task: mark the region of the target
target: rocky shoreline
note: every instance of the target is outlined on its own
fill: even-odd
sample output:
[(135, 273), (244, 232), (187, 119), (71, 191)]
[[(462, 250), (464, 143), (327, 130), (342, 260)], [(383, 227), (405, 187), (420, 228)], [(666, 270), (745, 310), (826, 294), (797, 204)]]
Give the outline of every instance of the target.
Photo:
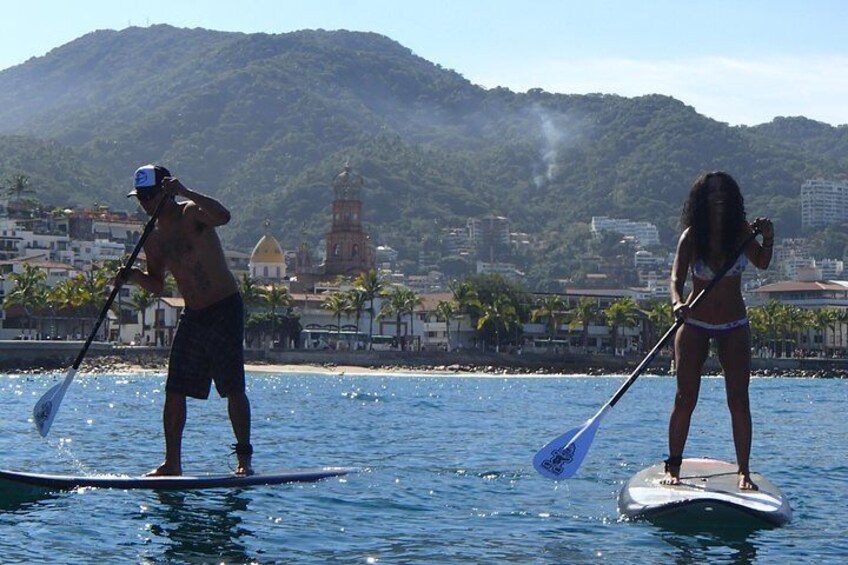
[[(505, 375), (556, 375), (567, 374), (597, 376), (630, 374), (639, 363), (618, 363), (612, 366), (607, 360), (599, 359), (599, 363), (562, 364), (526, 363), (521, 365), (484, 363), (424, 363), (419, 359), (406, 363), (394, 357), (384, 362), (351, 363), (351, 358), (346, 358), (338, 363), (327, 361), (278, 363), (264, 360), (249, 360), (248, 365), (252, 368), (269, 372), (281, 372), (340, 373), (418, 373), (447, 375), (456, 374)], [(84, 361), (79, 373), (95, 374), (136, 373), (140, 372), (163, 373), (167, 371), (167, 355), (100, 355)], [(753, 370), (752, 375), (758, 377), (829, 378), (842, 379), (848, 378), (848, 368), (796, 369), (771, 368)], [(32, 374), (63, 372), (70, 366), (51, 360), (42, 360), (25, 366), (2, 368), (5, 373)], [(658, 363), (644, 371), (646, 375), (670, 376), (669, 363)], [(721, 371), (714, 367), (705, 371), (705, 375), (721, 375)]]

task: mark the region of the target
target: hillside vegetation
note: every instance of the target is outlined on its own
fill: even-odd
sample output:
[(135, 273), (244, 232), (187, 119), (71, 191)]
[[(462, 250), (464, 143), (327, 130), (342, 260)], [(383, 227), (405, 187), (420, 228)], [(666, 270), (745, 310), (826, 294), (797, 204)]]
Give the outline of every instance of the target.
[(781, 235), (801, 235), (799, 189), (806, 178), (844, 174), (848, 167), (848, 126), (834, 127), (800, 117), (782, 118), (754, 127), (729, 127), (668, 96), (571, 95), (478, 88), (457, 73), (425, 60), (391, 39), (371, 33), (307, 31), (276, 35), (230, 33), (159, 26), (98, 31), (0, 73), (0, 175), (28, 174), (39, 198), (53, 207), (107, 202), (123, 210), (132, 206), (124, 197), (134, 168), (149, 161), (165, 164), (188, 185), (222, 199), (235, 212), (233, 223), (221, 233), (230, 245), (247, 250), (256, 241), (266, 218), (283, 246), (293, 248), (304, 238), (315, 244), (327, 229), (332, 180), (347, 160), (365, 179), (365, 221), (375, 243), (394, 245), (411, 265), (445, 226), (463, 226), (467, 217), (491, 213), (509, 216), (515, 229), (543, 238), (547, 244), (534, 260), (542, 278), (570, 276), (575, 256), (589, 251), (582, 241), (591, 215), (625, 217), (657, 223), (665, 246), (673, 246), (680, 206), (694, 177), (708, 169), (725, 169), (741, 181), (750, 215), (771, 215)]

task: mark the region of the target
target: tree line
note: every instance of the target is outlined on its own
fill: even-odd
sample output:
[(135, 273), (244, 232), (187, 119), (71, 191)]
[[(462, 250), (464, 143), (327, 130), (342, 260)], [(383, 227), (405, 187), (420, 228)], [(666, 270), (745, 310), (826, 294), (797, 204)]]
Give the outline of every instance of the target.
[[(582, 350), (589, 350), (589, 327), (593, 325), (609, 326), (613, 352), (623, 350), (624, 329), (639, 327), (638, 350), (647, 351), (674, 321), (669, 301), (651, 300), (640, 304), (631, 298), (619, 298), (603, 309), (595, 298), (581, 297), (573, 304), (560, 294), (530, 294), (518, 283), (497, 275), (473, 275), (449, 283), (450, 299), (438, 301), (432, 316), (444, 323), (447, 346), (452, 349), (460, 344), (455, 338), (467, 323), (466, 330), (473, 329), (487, 348), (500, 352), (503, 347), (518, 348), (524, 343), (524, 325), (533, 322), (543, 324), (549, 348), (577, 331)], [(120, 266), (119, 261), (105, 261), (51, 286), (47, 282), (47, 272), (38, 266), (25, 263), (21, 272), (8, 275), (13, 287), (3, 298), (3, 309), (21, 306), (24, 330), (55, 336), (56, 321), (62, 321), (68, 335), (85, 335), (87, 326), (94, 322)], [(806, 309), (772, 300), (763, 306), (749, 307), (748, 312), (754, 349), (775, 356), (785, 356), (796, 350), (811, 350), (827, 355), (841, 352), (848, 310), (832, 307)], [(340, 342), (343, 317), (354, 318), (358, 333), (363, 314), (368, 314), (369, 345), (374, 337), (374, 320), (389, 319), (394, 321), (396, 342), (399, 349), (408, 349), (408, 339), (415, 334), (414, 325), (415, 315), (423, 301), (423, 296), (403, 286), (393, 285), (372, 270), (355, 277), (349, 290), (326, 293), (319, 306), (334, 317)], [(295, 299), (283, 284), (264, 285), (244, 273), (238, 281), (246, 305), (245, 334), (249, 347), (270, 338), (274, 342), (298, 341), (302, 313), (295, 306)], [(129, 297), (129, 306), (141, 319), (143, 333), (147, 328), (146, 312), (156, 298), (144, 289), (133, 289)], [(173, 278), (168, 276), (163, 296), (177, 295)], [(113, 306), (119, 324), (123, 323), (121, 298)], [(409, 317), (408, 331), (401, 333), (403, 317)], [(374, 309), (378, 298), (381, 307)], [(808, 343), (804, 335), (813, 337)]]

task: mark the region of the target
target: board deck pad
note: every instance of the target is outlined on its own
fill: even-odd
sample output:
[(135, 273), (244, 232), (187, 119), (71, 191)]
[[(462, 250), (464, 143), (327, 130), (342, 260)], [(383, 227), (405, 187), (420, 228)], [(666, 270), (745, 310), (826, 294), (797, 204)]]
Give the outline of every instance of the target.
[(759, 487), (758, 491), (740, 490), (738, 486), (737, 465), (712, 459), (684, 459), (681, 468), (681, 485), (662, 485), (658, 483), (665, 474), (663, 462), (653, 465), (637, 473), (627, 481), (619, 493), (618, 504), (621, 514), (632, 519), (661, 519), (678, 520), (688, 518), (700, 521), (711, 520), (718, 524), (730, 525), (745, 521), (760, 521), (772, 525), (782, 525), (791, 519), (791, 508), (787, 499), (777, 486), (758, 473), (752, 473), (752, 480)]
[(205, 475), (159, 476), (155, 477), (116, 475), (102, 475), (84, 476), (56, 475), (0, 470), (0, 483), (4, 483), (7, 488), (13, 485), (35, 487), (50, 490), (69, 490), (81, 487), (127, 489), (172, 490), (184, 490), (218, 488), (235, 488), (264, 485), (272, 485), (299, 482), (314, 482), (326, 478), (342, 476), (355, 470), (347, 467), (322, 467), (317, 468), (282, 470), (245, 476), (236, 476), (231, 474)]

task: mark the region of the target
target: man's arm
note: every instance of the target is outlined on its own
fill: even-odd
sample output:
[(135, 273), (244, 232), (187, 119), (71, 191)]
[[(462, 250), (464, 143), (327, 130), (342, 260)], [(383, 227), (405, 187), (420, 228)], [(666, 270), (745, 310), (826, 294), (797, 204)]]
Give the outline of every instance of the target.
[(193, 202), (196, 206), (186, 206), (186, 213), (191, 213), (195, 219), (211, 227), (215, 227), (227, 224), (230, 220), (231, 215), (228, 209), (215, 199), (192, 190), (184, 186), (177, 178), (170, 177), (163, 180), (163, 186), (166, 193), (185, 198)]
[(147, 273), (136, 267), (128, 269), (122, 269), (116, 278), (115, 284), (121, 286), (126, 283), (134, 284), (141, 287), (151, 293), (159, 296), (164, 291), (165, 275), (165, 270), (163, 265), (152, 256), (148, 254), (147, 263)]

